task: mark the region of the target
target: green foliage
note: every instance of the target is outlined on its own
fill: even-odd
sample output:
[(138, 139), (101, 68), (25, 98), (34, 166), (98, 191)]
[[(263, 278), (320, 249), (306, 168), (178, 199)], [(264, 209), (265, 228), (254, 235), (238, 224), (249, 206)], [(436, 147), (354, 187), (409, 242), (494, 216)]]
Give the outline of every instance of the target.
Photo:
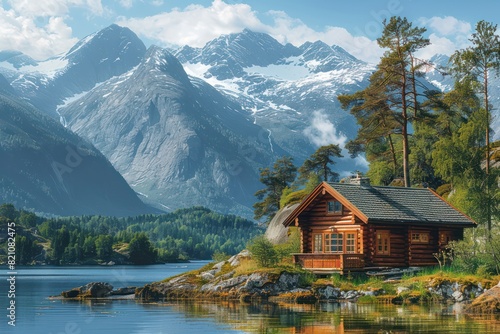
[(104, 260), (108, 259), (112, 256), (113, 250), (112, 245), (113, 247), (113, 239), (111, 236), (107, 235), (100, 235), (95, 239), (95, 244), (96, 254), (99, 259)]
[(392, 181), (394, 179), (395, 175), (394, 171), (392, 167), (387, 161), (379, 160), (377, 161), (372, 161), (370, 164), (370, 168), (366, 175), (370, 178), (371, 183), (381, 185), (385, 185), (385, 186), (389, 185)]
[(442, 197), (446, 199), (450, 194), (452, 190), (452, 188), (451, 184), (443, 184), (436, 189), (436, 193)]
[(14, 205), (10, 204), (2, 204), (0, 207), (0, 216), (4, 217), (11, 221), (13, 221), (17, 218), (19, 214), (15, 208)]
[(288, 187), (295, 180), (297, 169), (293, 164), (293, 158), (284, 156), (286, 157), (279, 158), (274, 164), (272, 169), (268, 168), (260, 168), (260, 182), (264, 184), (266, 187), (256, 192), (255, 195), (259, 201), (254, 204), (254, 215), (257, 220), (266, 217), (268, 222), (279, 209), (280, 201), (283, 190)]
[(231, 256), (223, 252), (216, 251), (212, 256), (213, 261), (217, 263), (224, 261), (227, 261), (230, 257)]
[(132, 239), (130, 243), (128, 248), (129, 252), (129, 258), (132, 263), (142, 265), (155, 263), (157, 255), (148, 237), (145, 233), (137, 233)]
[[(43, 239), (48, 251), (48, 262), (56, 264), (79, 263), (94, 263), (98, 261), (115, 261), (116, 256), (122, 260), (124, 255), (117, 254), (113, 247), (123, 253), (125, 249), (122, 245), (127, 245), (140, 233), (146, 234), (157, 253), (157, 260), (164, 262), (193, 259), (210, 259), (214, 253), (236, 254), (241, 251), (252, 237), (262, 233), (262, 229), (251, 221), (232, 215), (222, 215), (201, 207), (195, 207), (188, 209), (182, 209), (165, 215), (146, 215), (122, 218), (97, 216), (90, 216), (70, 217), (54, 219), (43, 219), (23, 211), (10, 210), (9, 215), (16, 217), (16, 225), (32, 233), (26, 233), (27, 240), (21, 239), (22, 244), (33, 242), (37, 251), (23, 253), (23, 263), (31, 263), (41, 252), (42, 247), (37, 244), (36, 238)], [(7, 218), (0, 216), (0, 221)], [(40, 261), (45, 259), (36, 258)]]
[[(402, 174), (405, 186), (410, 186), (410, 145), (409, 138), (411, 125), (426, 118), (421, 104), (430, 96), (428, 90), (420, 81), (422, 76), (419, 69), (426, 63), (416, 60), (414, 53), (429, 44), (429, 39), (423, 37), (426, 28), (415, 27), (406, 18), (396, 17), (391, 17), (389, 21), (385, 20), (382, 35), (377, 41), (380, 47), (386, 50), (375, 72), (370, 78), (370, 85), (365, 89), (350, 95), (342, 95), (338, 97), (344, 109), (348, 107), (360, 126), (357, 137), (347, 145), (352, 157), (365, 151), (369, 162), (378, 161), (377, 170), (371, 173), (383, 184), (388, 184), (391, 172), (393, 179)], [(399, 141), (403, 149), (397, 150), (396, 146)], [(377, 155), (369, 151), (379, 151)], [(425, 95), (418, 91), (425, 90)]]
[(309, 287), (313, 285), (317, 278), (316, 277), (312, 272), (308, 271), (305, 271), (301, 273), (299, 277), (299, 286), (304, 287)]
[(264, 236), (260, 235), (251, 240), (247, 246), (252, 254), (252, 258), (256, 261), (259, 266), (268, 268), (274, 266), (278, 263), (279, 257), (278, 253), (275, 249), (273, 244)]
[(490, 241), (488, 241), (488, 232), (486, 226), (482, 226), (472, 231), (467, 231), (464, 240), (451, 242), (448, 247), (450, 251), (452, 261), (451, 268), (455, 271), (470, 274), (475, 274), (484, 277), (494, 274), (500, 274), (500, 232), (496, 229)]
[(288, 239), (286, 243), (275, 245), (274, 247), (278, 255), (278, 260), (282, 262), (287, 260), (291, 260), (291, 254), (300, 252), (300, 246), (301, 248), (300, 239), (300, 233), (297, 227), (289, 227), (288, 235)]
[(40, 252), (42, 247), (38, 245), (36, 241), (34, 241), (30, 238), (23, 235), (19, 236), (16, 236), (16, 262), (19, 264), (30, 264), (35, 256), (37, 256)]
[(299, 168), (300, 178), (302, 180), (307, 180), (311, 178), (311, 175), (316, 175), (320, 177), (324, 181), (338, 181), (339, 174), (335, 172), (331, 169), (330, 165), (335, 164), (333, 158), (337, 158), (342, 157), (341, 150), (338, 144), (332, 144), (319, 147), (309, 158), (304, 161), (303, 165)]
[(288, 205), (299, 203), (313, 191), (314, 189), (321, 181), (319, 176), (315, 174), (311, 174), (304, 188), (305, 189), (296, 190), (298, 187), (293, 185), (284, 189), (281, 196), (280, 201), (280, 208), (283, 208)]
[(283, 192), (282, 196), (280, 200), (280, 208), (284, 208), (288, 205), (299, 203), (310, 193), (307, 190), (303, 189), (295, 191), (294, 191), (290, 188), (285, 188)]

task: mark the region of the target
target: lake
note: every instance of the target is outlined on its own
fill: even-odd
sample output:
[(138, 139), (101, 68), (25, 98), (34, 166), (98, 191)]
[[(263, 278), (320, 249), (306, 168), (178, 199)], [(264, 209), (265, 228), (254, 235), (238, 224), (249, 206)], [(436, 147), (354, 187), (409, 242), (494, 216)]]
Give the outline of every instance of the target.
[(87, 333), (148, 333), (190, 333), (340, 333), (500, 333), (500, 316), (466, 316), (461, 313), (458, 305), (448, 307), (432, 306), (358, 305), (354, 303), (321, 303), (310, 305), (260, 303), (256, 304), (192, 302), (153, 303), (141, 304), (131, 300), (109, 301), (74, 301), (54, 300), (47, 297), (92, 281), (110, 282), (114, 287), (137, 286), (201, 267), (208, 262), (201, 261), (182, 264), (172, 264), (145, 266), (79, 267), (53, 267), (47, 266), (18, 268), (16, 284), (16, 327), (8, 326), (8, 297), (7, 270), (2, 270), (0, 289), (1, 302), (0, 333), (82, 334)]

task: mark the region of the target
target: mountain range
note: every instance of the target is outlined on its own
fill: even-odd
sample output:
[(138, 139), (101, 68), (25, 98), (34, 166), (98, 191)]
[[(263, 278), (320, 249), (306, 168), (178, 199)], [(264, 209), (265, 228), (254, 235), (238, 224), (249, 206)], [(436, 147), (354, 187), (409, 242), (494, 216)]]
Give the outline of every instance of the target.
[(0, 201), (12, 203), (19, 207), (45, 214), (68, 215), (98, 214), (103, 215), (126, 216), (152, 212), (152, 209), (141, 201), (123, 178), (100, 152), (91, 144), (64, 127), (55, 120), (42, 114), (31, 105), (19, 98), (4, 77), (0, 75), (0, 155), (2, 163), (0, 167)]
[[(280, 156), (291, 155), (298, 166), (321, 145), (336, 143), (342, 146), (356, 135), (357, 126), (353, 117), (339, 106), (337, 94), (352, 93), (367, 86), (369, 77), (376, 66), (358, 60), (340, 47), (318, 41), (296, 46), (280, 43), (267, 34), (245, 30), (240, 33), (220, 36), (201, 48), (183, 47), (177, 50), (169, 50), (154, 46), (148, 47), (129, 29), (113, 25), (83, 39), (64, 55), (43, 61), (37, 61), (17, 51), (0, 51), (0, 85), (9, 96), (44, 113), (43, 120), (54, 119), (98, 149), (144, 201), (164, 211), (194, 205), (203, 205), (216, 210), (251, 217), (255, 191), (262, 187), (259, 181), (259, 168), (268, 167)], [(350, 159), (345, 151), (345, 157), (338, 160), (336, 168), (343, 175), (355, 170), (367, 170), (364, 158)], [(428, 71), (428, 81), (438, 88), (449, 89), (450, 82), (435, 71)], [(434, 60), (445, 63), (445, 56)]]

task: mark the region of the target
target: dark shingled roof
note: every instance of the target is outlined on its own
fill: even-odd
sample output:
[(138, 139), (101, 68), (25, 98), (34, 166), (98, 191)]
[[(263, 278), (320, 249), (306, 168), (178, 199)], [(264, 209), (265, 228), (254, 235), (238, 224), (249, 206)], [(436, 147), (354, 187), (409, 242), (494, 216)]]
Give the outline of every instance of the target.
[(362, 186), (354, 184), (333, 183), (328, 184), (368, 217), (368, 221), (387, 221), (415, 223), (432, 223), (466, 225), (476, 225), (471, 219), (456, 209), (439, 197), (429, 189), (423, 188), (390, 187), (368, 186)]

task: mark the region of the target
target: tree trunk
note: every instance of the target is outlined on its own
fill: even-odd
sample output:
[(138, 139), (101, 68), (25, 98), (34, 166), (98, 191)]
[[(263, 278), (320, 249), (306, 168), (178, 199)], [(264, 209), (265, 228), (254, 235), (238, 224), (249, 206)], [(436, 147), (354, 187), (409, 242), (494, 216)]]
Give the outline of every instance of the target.
[(397, 173), (397, 161), (395, 149), (394, 144), (392, 139), (392, 135), (389, 134), (388, 138), (389, 140), (390, 148), (392, 157), (393, 165), (393, 175), (396, 175)]
[(486, 163), (485, 167), (486, 177), (486, 196), (487, 204), (486, 202), (487, 210), (487, 218), (488, 238), (491, 242), (491, 231), (492, 227), (491, 210), (491, 201), (490, 178), (490, 127), (489, 129), (490, 123), (489, 100), (488, 95), (488, 68), (489, 67), (485, 66), (484, 73), (484, 100), (486, 115), (486, 128), (485, 135), (486, 157)]
[(407, 75), (405, 70), (403, 66), (402, 73), (402, 85), (401, 89), (402, 107), (402, 114), (403, 122), (402, 126), (403, 146), (403, 167), (404, 187), (411, 187), (410, 181), (409, 160), (409, 154), (408, 129), (408, 116), (407, 111), (408, 107), (406, 99), (406, 93)]

